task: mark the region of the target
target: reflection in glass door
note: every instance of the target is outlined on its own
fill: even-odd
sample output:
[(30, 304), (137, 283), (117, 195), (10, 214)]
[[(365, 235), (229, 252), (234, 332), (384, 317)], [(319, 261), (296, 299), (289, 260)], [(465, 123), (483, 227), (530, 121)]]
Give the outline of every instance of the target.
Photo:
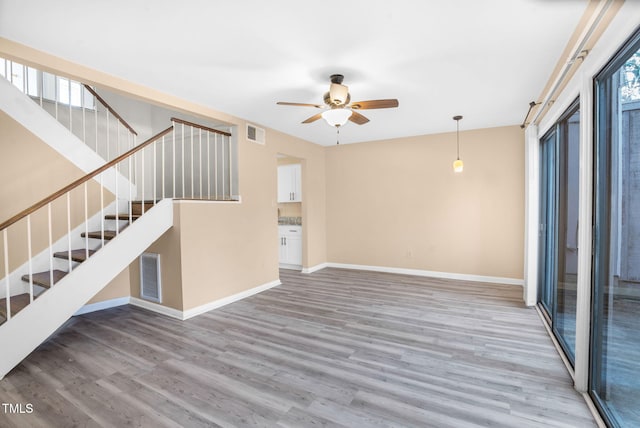
[(590, 394), (610, 425), (623, 427), (640, 426), (640, 33), (611, 62), (596, 79), (596, 113), (594, 237), (594, 261), (592, 311)]
[(552, 319), (555, 289), (554, 273), (555, 269), (556, 239), (555, 227), (556, 223), (556, 170), (557, 146), (556, 133), (555, 128), (545, 135), (541, 142), (540, 155), (540, 210), (539, 239), (538, 290), (539, 302), (549, 320)]
[(575, 345), (578, 242), (579, 170), (579, 105), (577, 99), (555, 125), (541, 140), (540, 165), (540, 210), (538, 284), (540, 306), (542, 307), (554, 333), (571, 363), (574, 363)]

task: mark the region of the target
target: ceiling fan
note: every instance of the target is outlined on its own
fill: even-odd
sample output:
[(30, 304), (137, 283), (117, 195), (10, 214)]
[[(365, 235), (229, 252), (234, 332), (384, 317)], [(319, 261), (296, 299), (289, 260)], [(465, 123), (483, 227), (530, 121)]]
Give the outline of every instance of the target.
[(356, 111), (357, 110), (393, 108), (398, 107), (399, 103), (397, 99), (386, 99), (351, 102), (351, 96), (346, 85), (342, 84), (344, 76), (340, 74), (334, 74), (330, 76), (331, 85), (328, 92), (324, 93), (324, 104), (315, 104), (284, 102), (277, 102), (278, 105), (282, 105), (312, 107), (325, 110), (324, 112), (316, 114), (303, 121), (303, 124), (315, 122), (321, 118), (325, 119), (331, 126), (339, 127), (344, 125), (348, 121), (361, 125), (370, 122), (368, 118)]

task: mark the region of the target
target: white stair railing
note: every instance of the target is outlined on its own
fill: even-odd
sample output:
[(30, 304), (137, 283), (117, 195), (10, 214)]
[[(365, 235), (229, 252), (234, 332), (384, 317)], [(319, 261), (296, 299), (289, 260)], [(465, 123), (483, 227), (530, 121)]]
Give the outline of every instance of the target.
[(0, 75), (10, 82), (37, 103), (60, 123), (108, 162), (136, 145), (137, 132), (90, 86), (63, 76), (57, 75), (6, 59), (0, 58)]
[[(4, 286), (0, 291), (0, 298), (4, 298), (4, 317), (0, 319), (0, 324), (10, 321), (13, 313), (22, 308), (12, 306), (12, 296), (28, 294), (27, 305), (46, 290), (38, 284), (47, 283), (48, 287), (53, 287), (96, 251), (100, 250), (110, 239), (116, 239), (123, 229), (163, 199), (190, 199), (231, 201), (236, 200), (234, 157), (231, 134), (172, 117), (173, 125), (138, 146), (134, 147), (92, 172), (0, 224), (0, 278), (4, 278)], [(117, 179), (119, 175), (125, 176), (131, 184), (128, 189), (122, 189), (116, 184), (114, 193), (104, 191), (106, 181)], [(34, 254), (43, 255), (39, 260)], [(85, 248), (73, 248), (80, 245)]]

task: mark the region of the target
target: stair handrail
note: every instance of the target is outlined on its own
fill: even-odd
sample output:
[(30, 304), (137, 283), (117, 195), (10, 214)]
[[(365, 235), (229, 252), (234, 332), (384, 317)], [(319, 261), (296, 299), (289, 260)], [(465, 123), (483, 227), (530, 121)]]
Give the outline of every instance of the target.
[(89, 173), (43, 199), (17, 214), (4, 222), (0, 224), (0, 232), (55, 200), (65, 194), (76, 188), (124, 160), (171, 132), (174, 128), (173, 125), (153, 136), (144, 142), (134, 147), (121, 155), (106, 163), (102, 166)]
[(223, 131), (219, 130), (209, 127), (192, 122), (181, 119), (174, 117), (173, 116), (170, 120), (177, 123), (186, 125), (195, 128), (201, 129), (210, 132), (215, 133), (229, 137), (233, 136), (231, 135), (233, 134)]
[(83, 87), (97, 99), (119, 122), (134, 135), (138, 135), (134, 128), (125, 121), (119, 113), (108, 104), (106, 100), (99, 95), (92, 87), (88, 85), (83, 83)]

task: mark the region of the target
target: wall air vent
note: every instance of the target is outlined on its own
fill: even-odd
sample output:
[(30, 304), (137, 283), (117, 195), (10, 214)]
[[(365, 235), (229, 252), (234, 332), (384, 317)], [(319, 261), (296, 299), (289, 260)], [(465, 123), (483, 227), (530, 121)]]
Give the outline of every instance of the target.
[(248, 141), (264, 145), (266, 142), (266, 134), (264, 129), (254, 126), (256, 125), (247, 124), (246, 131), (247, 139)]
[(161, 282), (160, 255), (152, 253), (143, 253), (140, 257), (140, 271), (141, 297), (144, 299), (155, 302), (162, 303)]

